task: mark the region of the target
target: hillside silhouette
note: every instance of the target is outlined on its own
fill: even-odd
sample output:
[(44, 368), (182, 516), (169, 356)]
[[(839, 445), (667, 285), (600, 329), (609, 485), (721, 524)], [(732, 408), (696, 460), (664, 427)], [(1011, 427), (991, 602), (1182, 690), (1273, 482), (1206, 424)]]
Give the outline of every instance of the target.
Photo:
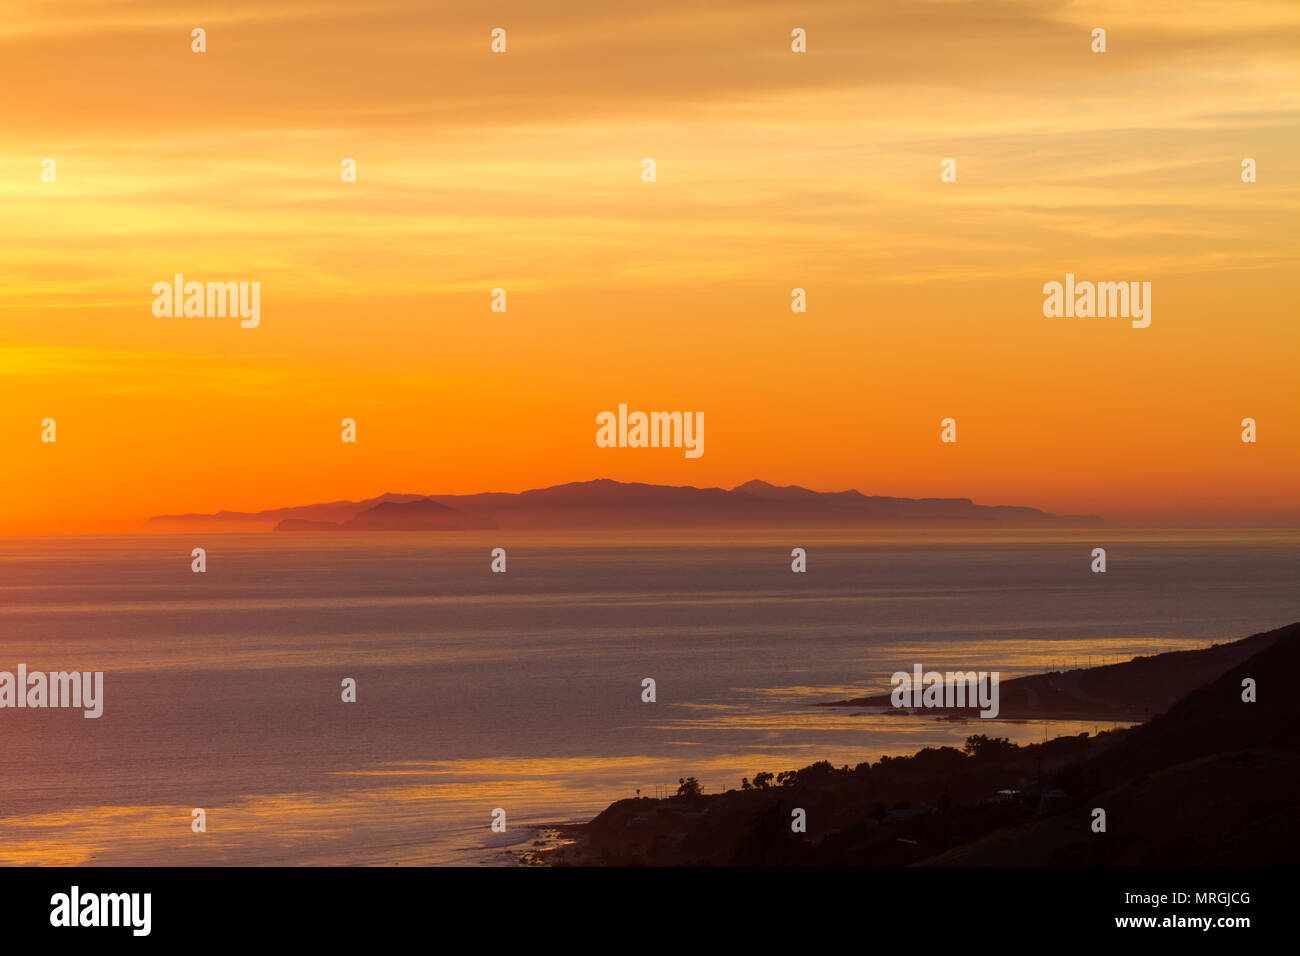
[[(1293, 863), (1300, 847), (1300, 700), (1290, 689), (1292, 671), (1300, 664), (1299, 622), (1225, 646), (1248, 648), (1252, 652), (1183, 696), (1142, 726), (1021, 746), (973, 733), (963, 748), (927, 748), (914, 755), (836, 768), (824, 761), (794, 771), (760, 774), (725, 793), (697, 795), (689, 785), (676, 798), (619, 800), (587, 824), (563, 829), (577, 841), (571, 846), (524, 859), (558, 865), (865, 865), (1026, 866), (1093, 865), (1279, 865)], [(1109, 679), (1113, 689), (1151, 669), (1141, 661), (1133, 661), (1124, 679)], [(1258, 702), (1242, 702), (1242, 680), (1257, 681)], [(1107, 832), (1092, 832), (1092, 810), (1106, 810)], [(791, 832), (793, 810), (806, 812), (807, 833)], [(1200, 652), (1206, 660), (1223, 658), (1217, 647)]]
[[(1285, 629), (1199, 649), (1165, 652), (1115, 664), (1030, 675), (999, 682), (1000, 716), (1005, 719), (1050, 717), (1064, 719), (1143, 721), (1166, 710), (1185, 695), (1273, 644)], [(893, 709), (889, 693), (815, 705), (822, 707), (849, 707), (886, 708), (890, 713), (913, 712), (910, 708)], [(962, 708), (926, 707), (927, 715), (977, 716), (979, 707)]]

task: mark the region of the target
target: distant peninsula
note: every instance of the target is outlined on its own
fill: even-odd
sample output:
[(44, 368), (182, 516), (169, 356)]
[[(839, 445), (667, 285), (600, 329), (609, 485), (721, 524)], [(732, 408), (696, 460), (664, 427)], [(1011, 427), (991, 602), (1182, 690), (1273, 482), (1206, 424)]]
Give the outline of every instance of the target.
[(820, 492), (797, 486), (776, 486), (756, 479), (730, 489), (628, 483), (601, 478), (514, 493), (459, 495), (386, 494), (360, 501), (335, 501), (260, 511), (154, 516), (145, 522), (143, 531), (206, 530), (308, 532), (372, 531), (444, 531), (500, 528), (526, 530), (666, 529), (780, 529), (1083, 527), (1099, 526), (1103, 520), (1096, 516), (1055, 515), (1032, 507), (976, 504), (968, 498), (907, 498), (865, 495), (858, 491)]

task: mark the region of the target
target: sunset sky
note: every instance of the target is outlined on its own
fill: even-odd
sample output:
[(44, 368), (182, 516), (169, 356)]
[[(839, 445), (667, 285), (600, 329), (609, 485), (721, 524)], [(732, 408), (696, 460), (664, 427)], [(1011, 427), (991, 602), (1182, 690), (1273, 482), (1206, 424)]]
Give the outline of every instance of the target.
[[(0, 532), (129, 530), (150, 514), (260, 509), (390, 492), (510, 491), (596, 477), (730, 487), (753, 478), (874, 494), (954, 497), (1134, 520), (1276, 515), (1300, 522), (1300, 3), (1279, 2), (824, 2), (802, 5), (754, 0), (548, 3), (7, 1), (0, 37)], [(595, 416), (626, 401), (633, 409), (703, 411), (706, 453), (597, 448)], [(1044, 318), (1042, 286), (1070, 272), (1082, 279), (1151, 282), (1153, 313), (1149, 329), (1118, 318)], [(152, 285), (178, 272), (188, 279), (261, 282), (261, 326), (242, 330), (237, 319), (154, 317)], [(957, 419), (958, 443), (939, 443), (941, 418)], [(1259, 443), (1240, 441), (1242, 418), (1257, 419)], [(1242, 157), (1257, 159), (1258, 183), (1241, 182)], [(957, 159), (957, 183), (939, 181), (942, 158)], [(508, 53), (490, 52), (492, 28), (507, 30)], [(489, 311), (494, 287), (507, 289), (508, 313)], [(190, 52), (192, 28), (207, 29), (207, 53)], [(1107, 29), (1107, 53), (1090, 52), (1092, 28)], [(340, 182), (342, 158), (357, 159), (357, 183)], [(791, 313), (792, 288), (807, 290), (808, 313)], [(340, 441), (342, 418), (357, 420), (358, 443)], [(807, 30), (807, 54), (790, 52), (793, 28)], [(644, 157), (657, 160), (657, 183), (641, 182)], [(40, 441), (45, 417), (57, 420), (57, 443)], [(57, 182), (41, 182), (45, 157), (57, 162)]]

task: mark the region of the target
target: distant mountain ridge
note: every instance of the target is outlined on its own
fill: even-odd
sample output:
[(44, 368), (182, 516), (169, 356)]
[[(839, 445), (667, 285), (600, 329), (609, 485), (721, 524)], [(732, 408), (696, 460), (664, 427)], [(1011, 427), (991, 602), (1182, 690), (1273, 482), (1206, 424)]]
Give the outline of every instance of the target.
[(323, 531), (346, 530), (463, 530), (489, 528), (572, 530), (658, 528), (794, 528), (947, 527), (980, 528), (1062, 526), (1093, 526), (1103, 523), (1098, 516), (1060, 516), (1026, 506), (981, 506), (966, 498), (905, 498), (864, 495), (858, 491), (820, 492), (797, 486), (780, 487), (756, 479), (731, 489), (657, 485), (598, 479), (512, 493), (441, 495), (386, 494), (356, 502), (338, 501), (259, 511), (155, 516), (145, 521), (144, 530), (240, 530)]
[(291, 517), (283, 519), (272, 529), (278, 531), (327, 531), (331, 530), (390, 531), (466, 530), (495, 528), (496, 524), (489, 519), (477, 518), (448, 507), (430, 498), (420, 498), (413, 501), (383, 501), (341, 522), (332, 522)]

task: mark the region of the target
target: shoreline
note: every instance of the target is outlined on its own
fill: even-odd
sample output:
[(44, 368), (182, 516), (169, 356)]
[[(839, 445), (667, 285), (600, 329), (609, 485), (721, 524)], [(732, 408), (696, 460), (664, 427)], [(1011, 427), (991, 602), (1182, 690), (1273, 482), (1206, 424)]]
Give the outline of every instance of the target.
[[(943, 708), (896, 708), (888, 706), (857, 710), (844, 716), (853, 717), (929, 717), (938, 722), (981, 724), (997, 724), (1001, 723), (1020, 724), (1036, 722), (1100, 722), (1130, 725), (1140, 724), (1149, 719), (1151, 715), (1084, 709), (1065, 711), (1027, 710), (1003, 710), (994, 718), (981, 718), (977, 709)], [(808, 705), (814, 707), (862, 708), (862, 705), (835, 702)]]
[(532, 836), (526, 849), (516, 852), (512, 849), (506, 851), (513, 865), (522, 866), (549, 866), (557, 864), (551, 861), (582, 839), (579, 830), (586, 824), (575, 822), (555, 822), (529, 825)]
[[(907, 757), (887, 757), (837, 769), (826, 761), (744, 779), (742, 788), (707, 794), (687, 791), (668, 798), (620, 798), (587, 822), (546, 826), (547, 844), (519, 858), (524, 866), (598, 866), (913, 865), (935, 859), (955, 865), (1003, 865), (1007, 863), (1134, 862), (1123, 855), (1148, 854), (1141, 862), (1180, 862), (1169, 855), (1187, 833), (1203, 834), (1204, 852), (1223, 853), (1210, 826), (1195, 815), (1206, 809), (1177, 798), (1190, 787), (1233, 788), (1243, 765), (1253, 766), (1265, 781), (1250, 811), (1268, 820), (1271, 794), (1300, 780), (1300, 756), (1269, 744), (1269, 736), (1244, 734), (1228, 726), (1268, 713), (1255, 707), (1223, 707), (1239, 696), (1243, 674), (1269, 674), (1300, 652), (1300, 623), (1205, 648), (1170, 652), (1071, 672), (1029, 675), (1004, 684), (1025, 691), (1055, 690), (1050, 706), (1011, 708), (990, 722), (1066, 719), (1130, 723), (1119, 716), (1145, 710), (1146, 717), (1119, 728), (1020, 745), (981, 733), (968, 736), (964, 749), (926, 747)], [(1090, 806), (1138, 802), (1129, 812), (1152, 812), (1141, 791), (1151, 786), (1171, 794), (1140, 836), (1127, 842), (1086, 840), (1087, 827), (1071, 821)], [(1276, 851), (1267, 840), (1239, 850), (1241, 858), (1271, 861)], [(982, 722), (982, 718), (933, 708), (939, 721)], [(876, 707), (853, 716), (875, 717), (927, 709)], [(875, 697), (811, 706), (862, 707)], [(1292, 726), (1294, 717), (1277, 716), (1278, 726)]]

